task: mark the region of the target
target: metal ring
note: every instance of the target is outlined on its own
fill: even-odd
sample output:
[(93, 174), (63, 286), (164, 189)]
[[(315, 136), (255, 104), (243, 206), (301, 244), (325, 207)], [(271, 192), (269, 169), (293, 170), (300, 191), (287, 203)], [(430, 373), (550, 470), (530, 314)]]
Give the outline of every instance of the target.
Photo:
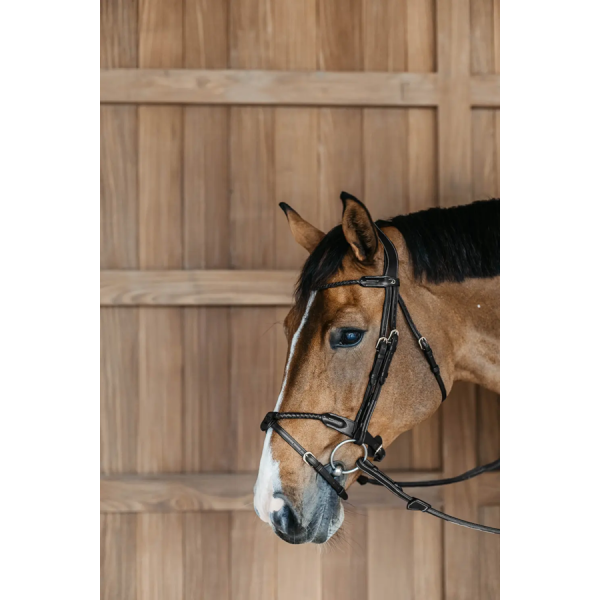
[(311, 466), (307, 461), (306, 458), (309, 455), (313, 457), (316, 461), (316, 458), (312, 452), (308, 451), (304, 453), (303, 457), (302, 457), (304, 462), (308, 465)]
[[(339, 448), (345, 444), (350, 443), (356, 442), (356, 439), (348, 439), (350, 440), (345, 440), (340, 443), (335, 447), (330, 456), (330, 464), (332, 469), (336, 469), (334, 464), (333, 459), (335, 453)], [(349, 470), (342, 470), (342, 474), (349, 474), (354, 472), (358, 470), (358, 466), (354, 468)], [(364, 460), (368, 460), (368, 448), (366, 444), (362, 444), (365, 451)]]

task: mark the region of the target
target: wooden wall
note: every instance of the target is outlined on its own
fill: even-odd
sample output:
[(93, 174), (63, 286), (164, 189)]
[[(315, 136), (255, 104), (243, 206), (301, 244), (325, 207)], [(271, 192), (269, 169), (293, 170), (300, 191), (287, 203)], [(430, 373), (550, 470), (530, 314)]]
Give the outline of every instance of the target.
[[(353, 487), (344, 536), (325, 547), (286, 545), (252, 511), (252, 490), (263, 440), (258, 424), (275, 403), (282, 376), (286, 345), (280, 323), (287, 312), (294, 280), (305, 255), (292, 240), (277, 202), (286, 201), (323, 230), (340, 220), (339, 192), (343, 189), (366, 201), (375, 219), (436, 205), (447, 206), (499, 195), (499, 0), (101, 0), (101, 342), (102, 597), (108, 599), (168, 600), (375, 599), (483, 599), (499, 597), (499, 539), (406, 511), (382, 490)], [(458, 385), (437, 415), (394, 443), (383, 466), (406, 479), (455, 474), (499, 456), (499, 398), (474, 386)], [(491, 474), (442, 490), (428, 490), (426, 498), (454, 515), (491, 524), (499, 522), (499, 476)]]

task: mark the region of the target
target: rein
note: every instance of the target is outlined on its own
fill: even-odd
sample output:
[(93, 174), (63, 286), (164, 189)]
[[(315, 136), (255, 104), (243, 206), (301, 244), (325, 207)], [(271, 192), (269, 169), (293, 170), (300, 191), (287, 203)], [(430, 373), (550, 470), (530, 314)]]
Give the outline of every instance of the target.
[[(430, 504), (403, 491), (403, 487), (422, 487), (448, 484), (466, 480), (484, 472), (499, 469), (500, 460), (481, 466), (453, 478), (416, 482), (394, 482), (367, 459), (372, 458), (376, 463), (386, 457), (381, 436), (374, 436), (367, 430), (382, 388), (387, 378), (391, 362), (397, 347), (399, 334), (396, 328), (397, 307), (399, 307), (440, 388), (443, 402), (447, 397), (446, 389), (432, 350), (426, 339), (417, 329), (399, 292), (398, 257), (395, 246), (376, 225), (377, 234), (384, 248), (384, 274), (380, 276), (365, 276), (359, 279), (331, 283), (318, 287), (315, 291), (350, 285), (359, 285), (366, 288), (383, 288), (385, 293), (379, 337), (375, 350), (375, 356), (361, 405), (354, 420), (331, 413), (281, 412), (268, 412), (261, 424), (261, 430), (266, 432), (270, 428), (277, 432), (334, 490), (342, 499), (347, 500), (348, 496), (344, 486), (335, 478), (360, 470), (363, 474), (358, 479), (359, 485), (372, 484), (383, 486), (407, 503), (407, 509), (425, 512), (449, 522), (485, 532), (499, 534), (499, 529), (463, 520), (434, 509)], [(349, 438), (336, 446), (330, 456), (329, 465), (322, 464), (312, 453), (301, 446), (278, 422), (287, 419), (310, 419), (319, 421)], [(341, 465), (334, 462), (335, 452), (343, 445), (351, 442), (362, 446), (365, 451), (364, 457), (357, 460), (355, 468), (344, 471)]]

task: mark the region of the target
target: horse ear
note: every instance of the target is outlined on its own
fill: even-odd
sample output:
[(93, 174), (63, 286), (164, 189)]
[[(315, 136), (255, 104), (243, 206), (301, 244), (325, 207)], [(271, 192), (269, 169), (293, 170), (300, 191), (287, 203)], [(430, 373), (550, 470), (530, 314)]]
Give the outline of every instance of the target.
[(284, 212), (286, 216), (293, 236), (296, 242), (303, 247), (311, 254), (313, 251), (325, 235), (324, 233), (306, 221), (293, 209), (287, 203), (281, 202), (279, 205)]
[(362, 202), (346, 192), (342, 192), (340, 197), (344, 205), (342, 219), (342, 226), (344, 235), (347, 241), (350, 245), (358, 261), (367, 263), (372, 262), (376, 254), (378, 247), (378, 236), (372, 219), (369, 212)]

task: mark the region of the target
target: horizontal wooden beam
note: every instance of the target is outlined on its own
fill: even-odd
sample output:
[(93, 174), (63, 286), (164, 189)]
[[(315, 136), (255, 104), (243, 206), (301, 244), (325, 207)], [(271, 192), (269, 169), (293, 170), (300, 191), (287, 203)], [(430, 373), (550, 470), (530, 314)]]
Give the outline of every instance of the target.
[[(173, 512), (253, 510), (253, 487), (256, 480), (256, 473), (232, 474), (177, 474), (104, 476), (101, 480), (101, 513)], [(384, 488), (372, 485), (361, 486), (354, 484), (351, 488), (350, 494), (352, 505), (361, 508), (388, 508), (404, 505)], [(441, 473), (433, 472), (392, 472), (388, 474), (395, 479), (415, 481), (439, 477)], [(441, 494), (439, 488), (422, 488), (414, 493), (439, 509), (441, 502)]]
[(474, 107), (479, 107), (500, 108), (500, 80), (499, 75), (478, 75), (470, 78), (471, 87), (471, 105)]
[(107, 103), (164, 103), (187, 104), (266, 105), (352, 106), (435, 106), (438, 101), (437, 75), (433, 73), (336, 72), (244, 70), (198, 70), (113, 69), (101, 71), (101, 101)]
[[(440, 94), (440, 86), (437, 73), (296, 71), (247, 70), (143, 69), (112, 69), (101, 71), (101, 103), (147, 103), (249, 105), (342, 106), (438, 106)], [(478, 106), (499, 107), (499, 75), (486, 75), (471, 77), (471, 104)]]
[(179, 271), (175, 270), (145, 271), (106, 270), (101, 272), (101, 294), (100, 301), (102, 306), (191, 306), (234, 305), (256, 306), (265, 305), (287, 305), (291, 304), (294, 285), (299, 273), (295, 271), (223, 270), (195, 270)]

